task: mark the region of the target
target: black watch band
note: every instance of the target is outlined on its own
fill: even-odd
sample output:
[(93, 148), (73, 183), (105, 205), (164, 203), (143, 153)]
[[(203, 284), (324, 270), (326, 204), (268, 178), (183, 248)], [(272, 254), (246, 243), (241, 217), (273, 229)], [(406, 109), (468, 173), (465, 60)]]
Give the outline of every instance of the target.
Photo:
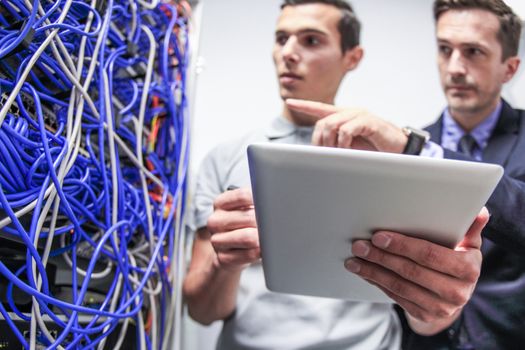
[(403, 154), (412, 155), (419, 155), (426, 143), (430, 138), (430, 134), (426, 131), (417, 129), (410, 127), (406, 127), (402, 129), (405, 134), (408, 138), (407, 143), (403, 151)]

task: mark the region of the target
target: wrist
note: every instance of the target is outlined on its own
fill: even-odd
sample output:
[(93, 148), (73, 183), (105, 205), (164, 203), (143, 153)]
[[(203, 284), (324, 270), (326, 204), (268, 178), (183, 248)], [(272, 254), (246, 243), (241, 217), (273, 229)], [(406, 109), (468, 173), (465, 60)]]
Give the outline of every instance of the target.
[(445, 317), (438, 318), (432, 321), (423, 321), (413, 316), (405, 310), (405, 314), (409, 325), (412, 330), (420, 335), (425, 336), (431, 336), (436, 334), (444, 330), (453, 325), (458, 318), (461, 313), (462, 307), (453, 314), (449, 316)]
[(430, 139), (430, 134), (426, 131), (417, 129), (410, 127), (406, 127), (402, 129), (402, 130), (407, 139), (405, 146), (402, 153), (409, 155), (420, 155), (425, 145)]
[(234, 263), (228, 264), (222, 263), (218, 258), (216, 254), (212, 265), (213, 274), (214, 273), (219, 275), (224, 274), (230, 276), (240, 275), (241, 273), (249, 264), (232, 264)]

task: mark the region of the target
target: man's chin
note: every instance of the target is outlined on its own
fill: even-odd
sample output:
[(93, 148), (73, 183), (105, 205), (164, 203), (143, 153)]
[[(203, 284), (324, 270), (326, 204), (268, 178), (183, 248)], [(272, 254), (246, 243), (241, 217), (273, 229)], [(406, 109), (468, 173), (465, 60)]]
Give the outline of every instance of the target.
[(479, 107), (477, 101), (474, 99), (463, 98), (453, 97), (448, 96), (447, 99), (448, 105), (451, 110), (454, 110), (462, 113), (467, 112), (471, 112), (477, 110)]
[(304, 97), (298, 91), (291, 89), (287, 89), (281, 88), (280, 91), (281, 98), (284, 100), (289, 99), (304, 99)]

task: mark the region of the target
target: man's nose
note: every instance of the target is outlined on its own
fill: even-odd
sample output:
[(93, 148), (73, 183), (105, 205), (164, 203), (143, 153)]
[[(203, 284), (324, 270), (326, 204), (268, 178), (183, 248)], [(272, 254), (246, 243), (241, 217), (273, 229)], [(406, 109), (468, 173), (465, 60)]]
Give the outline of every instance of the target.
[(451, 54), (449, 59), (448, 66), (448, 73), (453, 76), (464, 75), (467, 73), (467, 66), (465, 60), (465, 59), (462, 54), (459, 50), (454, 50)]
[(282, 56), (286, 63), (296, 63), (299, 61), (300, 57), (298, 50), (298, 41), (296, 37), (294, 36), (290, 36), (282, 48)]

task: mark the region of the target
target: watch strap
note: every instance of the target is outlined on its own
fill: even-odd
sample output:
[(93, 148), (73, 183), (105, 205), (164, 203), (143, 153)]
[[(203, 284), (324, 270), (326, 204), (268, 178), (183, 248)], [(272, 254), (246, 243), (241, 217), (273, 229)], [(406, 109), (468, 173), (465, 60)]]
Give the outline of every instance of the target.
[(405, 134), (408, 138), (407, 143), (403, 151), (403, 154), (412, 155), (419, 155), (426, 143), (430, 138), (430, 134), (426, 131), (417, 129), (410, 127), (406, 127), (402, 129)]

